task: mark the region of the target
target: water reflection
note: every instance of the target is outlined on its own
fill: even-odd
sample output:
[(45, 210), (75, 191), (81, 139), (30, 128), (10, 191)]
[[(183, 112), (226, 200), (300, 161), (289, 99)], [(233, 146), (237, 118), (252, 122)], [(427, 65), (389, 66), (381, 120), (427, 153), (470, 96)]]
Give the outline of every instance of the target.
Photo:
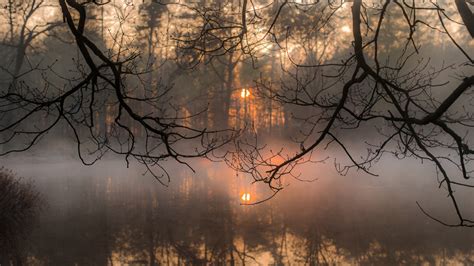
[(246, 203), (250, 202), (251, 198), (250, 193), (244, 193), (241, 198), (244, 203)]
[[(222, 166), (203, 163), (194, 177), (183, 169), (177, 169), (170, 187), (166, 188), (149, 178), (132, 169), (126, 170), (122, 164), (102, 162), (92, 168), (85, 168), (78, 164), (38, 164), (28, 167), (22, 167), (22, 174), (36, 174), (38, 187), (47, 198), (49, 208), (42, 213), (40, 223), (31, 237), (25, 261), (32, 265), (178, 265), (229, 264), (234, 265), (305, 264), (309, 265), (342, 263), (361, 264), (420, 264), (473, 263), (474, 255), (473, 250), (474, 234), (471, 230), (446, 228), (432, 222), (421, 215), (412, 201), (403, 200), (399, 187), (385, 186), (373, 186), (369, 181), (361, 179), (357, 182), (334, 178), (313, 183), (297, 184), (275, 199), (255, 206), (241, 206), (243, 195), (251, 195), (252, 201), (265, 193), (265, 189), (252, 187), (252, 191), (241, 193), (248, 182)], [(419, 189), (415, 188), (404, 191), (404, 197)]]

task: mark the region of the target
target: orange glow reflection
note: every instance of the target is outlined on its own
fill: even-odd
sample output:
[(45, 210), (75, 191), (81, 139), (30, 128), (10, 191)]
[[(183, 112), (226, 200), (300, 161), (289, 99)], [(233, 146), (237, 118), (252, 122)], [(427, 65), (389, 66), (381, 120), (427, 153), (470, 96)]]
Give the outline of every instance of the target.
[(249, 202), (251, 198), (250, 193), (245, 193), (243, 194), (242, 194), (241, 198), (243, 202)]

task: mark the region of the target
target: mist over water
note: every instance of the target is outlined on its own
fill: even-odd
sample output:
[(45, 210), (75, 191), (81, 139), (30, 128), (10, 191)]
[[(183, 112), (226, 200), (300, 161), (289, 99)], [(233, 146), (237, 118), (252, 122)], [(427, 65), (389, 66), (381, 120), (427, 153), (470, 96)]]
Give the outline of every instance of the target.
[[(0, 265), (427, 265), (474, 265), (473, 190), (473, 147), (473, 64), (474, 26), (470, 30), (463, 11), (473, 11), (472, 4), (461, 9), (458, 1), (406, 1), (216, 0), (202, 1), (112, 0), (51, 0), (0, 1), (0, 58), (0, 178), (1, 184), (13, 184), (24, 193), (11, 199), (0, 193)], [(10, 210), (3, 206), (19, 207), (18, 221), (5, 225)], [(21, 209), (33, 200), (26, 215), (22, 216)], [(230, 166), (226, 163), (242, 160), (247, 163)], [(4, 242), (13, 245), (9, 251), (2, 250)], [(271, 186), (284, 188), (275, 196)], [(157, 171), (154, 177), (143, 163)], [(309, 159), (316, 163), (298, 164)], [(352, 165), (347, 174), (343, 167)]]
[[(196, 174), (181, 165), (165, 163), (171, 177), (168, 187), (163, 186), (134, 162), (127, 169), (125, 161), (109, 158), (88, 167), (73, 159), (56, 156), (38, 158), (25, 155), (11, 157), (2, 162), (21, 176), (31, 179), (44, 198), (46, 203), (32, 234), (24, 244), (25, 255), (29, 264), (40, 265), (139, 265), (229, 263), (250, 265), (339, 263), (364, 264), (446, 264), (473, 263), (474, 231), (443, 226), (424, 215), (417, 206), (416, 201), (432, 215), (445, 219), (453, 218), (451, 204), (437, 188), (436, 175), (429, 166), (412, 161), (387, 160), (380, 162), (376, 170), (382, 170), (381, 176), (375, 177), (353, 171), (342, 177), (335, 171), (332, 159), (323, 164), (307, 164), (301, 167), (301, 177), (318, 178), (312, 182), (285, 179), (286, 187), (273, 199), (254, 206), (243, 206), (242, 195), (248, 192), (251, 203), (268, 197), (272, 193), (263, 183), (251, 184), (251, 179), (230, 169), (224, 164), (201, 160), (192, 161)], [(473, 196), (472, 191), (466, 190), (460, 199), (467, 200)]]

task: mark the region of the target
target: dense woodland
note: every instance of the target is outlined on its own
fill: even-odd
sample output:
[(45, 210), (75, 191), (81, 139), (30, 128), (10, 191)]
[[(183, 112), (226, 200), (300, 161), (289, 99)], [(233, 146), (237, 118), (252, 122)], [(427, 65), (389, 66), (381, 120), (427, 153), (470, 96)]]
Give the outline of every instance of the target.
[(457, 196), (472, 189), (473, 149), (474, 18), (472, 1), (373, 0), (331, 1), (294, 0), (175, 0), (0, 0), (0, 156), (7, 158), (35, 150), (35, 157), (60, 148), (58, 143), (73, 143), (76, 158), (86, 165), (92, 165), (108, 156), (122, 158), (126, 166), (140, 165), (147, 174), (163, 185), (170, 185), (175, 173), (166, 163), (173, 162), (193, 172), (193, 157), (223, 162), (235, 171), (267, 186), (272, 193), (248, 204), (257, 204), (274, 198), (287, 184), (287, 180), (308, 181), (311, 177), (301, 175), (301, 167), (325, 162), (335, 154), (334, 167), (342, 175), (362, 172), (369, 176), (384, 176), (384, 171), (376, 166), (381, 161), (415, 160), (422, 168), (428, 163), (432, 168), (432, 185), (445, 195), (453, 211), (451, 217), (439, 217), (419, 204), (419, 210), (429, 219), (449, 227), (472, 227), (474, 223), (468, 200), (460, 200)]

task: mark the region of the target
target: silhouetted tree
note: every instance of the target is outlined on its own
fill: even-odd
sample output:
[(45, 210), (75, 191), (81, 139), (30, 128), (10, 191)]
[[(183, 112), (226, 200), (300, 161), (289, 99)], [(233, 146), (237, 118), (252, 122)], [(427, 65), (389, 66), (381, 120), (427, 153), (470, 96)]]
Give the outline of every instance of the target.
[[(188, 166), (187, 159), (206, 156), (210, 152), (227, 143), (235, 132), (228, 131), (211, 131), (204, 128), (197, 129), (187, 126), (184, 122), (189, 115), (183, 115), (169, 100), (167, 87), (158, 94), (145, 94), (142, 86), (148, 86), (139, 81), (146, 74), (140, 66), (140, 53), (130, 52), (123, 41), (126, 36), (124, 32), (119, 30), (112, 40), (117, 50), (113, 53), (109, 50), (99, 48), (88, 33), (89, 11), (99, 6), (109, 5), (111, 1), (88, 1), (58, 0), (63, 18), (74, 41), (73, 47), (77, 50), (80, 57), (74, 59), (74, 76), (64, 77), (58, 84), (43, 75), (43, 86), (31, 85), (25, 82), (17, 85), (14, 90), (2, 89), (0, 96), (0, 112), (2, 117), (13, 117), (12, 121), (2, 124), (0, 131), (5, 140), (2, 144), (10, 144), (1, 155), (27, 150), (38, 142), (44, 135), (58, 127), (66, 127), (76, 142), (79, 156), (83, 163), (92, 164), (109, 151), (123, 156), (127, 160), (134, 158), (145, 166), (147, 170), (161, 182), (167, 182), (168, 174), (160, 165), (161, 160), (171, 159)], [(97, 132), (96, 127), (97, 119), (95, 115), (103, 110), (104, 104), (112, 108), (109, 129)], [(48, 122), (43, 125), (37, 122), (44, 116), (48, 117)]]
[[(285, 79), (281, 78), (280, 87), (263, 79), (257, 81), (258, 87), (281, 103), (301, 108), (302, 129), (298, 141), (299, 151), (292, 153), (265, 149), (256, 141), (243, 139), (237, 143), (237, 149), (229, 164), (239, 170), (253, 175), (255, 180), (267, 183), (276, 193), (283, 188), (282, 176), (292, 176), (298, 179), (295, 169), (299, 164), (312, 161), (317, 150), (334, 145), (347, 155), (347, 161), (339, 158), (336, 168), (344, 175), (352, 168), (374, 175), (370, 168), (385, 155), (390, 154), (397, 159), (414, 158), (423, 161), (430, 161), (436, 169), (439, 186), (446, 190), (456, 214), (456, 222), (444, 222), (421, 209), (426, 214), (445, 225), (454, 226), (473, 226), (474, 221), (464, 215), (465, 211), (456, 200), (455, 187), (459, 189), (474, 187), (468, 180), (472, 172), (472, 160), (473, 150), (468, 142), (472, 135), (472, 103), (468, 100), (474, 80), (472, 69), (474, 62), (467, 48), (472, 41), (465, 31), (471, 21), (466, 22), (466, 28), (459, 20), (459, 15), (453, 3), (445, 2), (435, 3), (387, 1), (342, 3), (314, 1), (310, 3), (283, 1), (277, 14), (269, 18), (265, 17), (260, 24), (268, 35), (287, 52), (291, 63)], [(297, 28), (305, 32), (306, 37), (295, 44), (291, 34), (292, 27), (290, 23), (284, 31), (276, 32), (278, 20), (284, 20), (285, 9), (296, 9), (304, 16), (313, 11), (318, 15), (311, 28)], [(242, 21), (235, 36), (220, 35), (223, 43), (233, 38), (244, 51), (249, 51), (259, 43), (246, 40), (244, 36), (250, 36), (249, 23), (258, 23), (260, 8), (242, 8)], [(426, 51), (437, 45), (429, 34), (433, 34), (452, 43), (450, 63), (446, 63), (438, 58), (429, 58)], [(314, 42), (343, 38), (335, 44), (325, 43), (320, 50)], [(303, 61), (299, 60), (289, 50), (302, 49)], [(447, 23), (456, 23), (464, 26), (457, 31), (451, 30)], [(308, 54), (316, 55), (312, 63), (303, 63)], [(355, 132), (361, 137), (356, 145), (347, 138), (354, 139)], [(367, 154), (355, 155), (359, 149), (365, 149)], [(313, 39), (313, 35), (322, 35), (324, 39)], [(450, 79), (447, 75), (457, 75), (456, 79)]]
[[(465, 211), (457, 201), (455, 188), (466, 189), (474, 186), (468, 179), (472, 172), (472, 103), (470, 99), (474, 78), (472, 74), (473, 60), (469, 47), (473, 39), (465, 32), (472, 32), (472, 14), (466, 1), (445, 1), (420, 3), (416, 1), (311, 1), (177, 1), (141, 1), (141, 8), (148, 22), (145, 45), (132, 46), (125, 22), (133, 12), (133, 2), (126, 1), (123, 8), (108, 1), (90, 0), (84, 1), (58, 0), (62, 16), (74, 44), (68, 44), (79, 52), (65, 77), (49, 67), (43, 70), (40, 81), (17, 83), (14, 88), (2, 86), (0, 93), (0, 117), (9, 117), (0, 126), (4, 147), (3, 155), (27, 150), (54, 128), (66, 128), (77, 143), (78, 156), (86, 164), (94, 163), (107, 152), (122, 155), (127, 161), (132, 158), (143, 164), (159, 181), (166, 183), (169, 177), (161, 162), (170, 159), (188, 165), (187, 158), (206, 157), (235, 138), (235, 131), (209, 130), (207, 121), (190, 125), (188, 121), (205, 112), (189, 113), (175, 103), (170, 92), (172, 85), (155, 81), (150, 63), (157, 60), (158, 29), (164, 25), (170, 29), (163, 38), (176, 41), (161, 51), (177, 56), (172, 63), (191, 70), (201, 67), (199, 74), (208, 72), (207, 65), (215, 64), (219, 69), (214, 74), (222, 79), (222, 97), (216, 97), (217, 104), (211, 106), (209, 115), (225, 126), (229, 124), (229, 109), (232, 91), (236, 89), (237, 69), (245, 63), (255, 67), (255, 83), (260, 95), (270, 100), (270, 111), (275, 101), (284, 106), (286, 120), (301, 128), (295, 136), (298, 151), (293, 152), (282, 149), (265, 149), (258, 139), (248, 134), (235, 141), (235, 148), (221, 156), (234, 168), (252, 175), (256, 181), (266, 182), (276, 193), (284, 187), (284, 175), (299, 179), (295, 171), (300, 164), (313, 161), (318, 148), (336, 147), (347, 156), (338, 160), (335, 165), (342, 175), (355, 168), (373, 176), (372, 167), (386, 154), (398, 159), (412, 158), (431, 162), (436, 169), (438, 185), (447, 191), (458, 220), (449, 224), (429, 215), (434, 219), (449, 226), (472, 226), (474, 222), (464, 215)], [(99, 46), (89, 30), (90, 15), (97, 7), (114, 9), (118, 14), (115, 28), (104, 42), (106, 47)], [(270, 52), (279, 54), (280, 68), (278, 77), (270, 77), (258, 67)], [(6, 20), (13, 24), (15, 2), (9, 1), (6, 10), (11, 10)], [(185, 89), (199, 83), (191, 76), (182, 79)], [(196, 95), (207, 94), (220, 86), (200, 88)], [(97, 120), (106, 120), (107, 128), (97, 130)], [(173, 76), (184, 72), (178, 71), (163, 71), (163, 75)], [(96, 115), (103, 112), (106, 105), (108, 116), (97, 119)], [(43, 73), (59, 76), (55, 81)], [(171, 56), (161, 56), (160, 60), (170, 61)], [(434, 50), (440, 58), (429, 56)], [(157, 174), (156, 169), (162, 169), (163, 175)], [(14, 36), (11, 29), (5, 36)], [(367, 152), (356, 155), (361, 148)]]

